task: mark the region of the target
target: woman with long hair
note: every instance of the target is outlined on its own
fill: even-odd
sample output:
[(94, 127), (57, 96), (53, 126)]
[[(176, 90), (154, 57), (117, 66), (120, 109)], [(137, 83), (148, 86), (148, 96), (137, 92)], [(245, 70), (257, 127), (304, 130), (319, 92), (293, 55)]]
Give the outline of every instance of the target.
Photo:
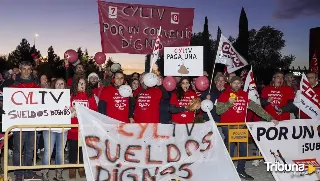
[[(63, 150), (65, 147), (66, 142), (67, 138), (67, 131), (65, 128), (63, 133), (62, 128), (61, 130), (44, 130), (43, 132), (44, 144), (44, 151), (42, 159), (42, 164), (44, 165), (48, 165), (51, 158), (51, 155), (55, 145), (55, 165), (59, 165), (63, 164)], [(55, 79), (53, 83), (52, 89), (66, 89), (66, 83), (64, 79), (60, 78), (59, 79)], [(56, 169), (56, 175), (54, 179), (58, 181), (63, 181), (64, 179), (62, 175), (62, 169)], [(46, 169), (42, 171), (42, 173), (43, 181), (49, 181), (49, 171), (50, 170)], [(50, 144), (50, 148), (49, 150), (49, 146)], [(50, 141), (49, 139), (50, 136)]]
[[(98, 107), (92, 91), (85, 78), (77, 78), (72, 86), (71, 91), (71, 105), (73, 106), (82, 105), (87, 107), (92, 110), (97, 111)], [(79, 159), (80, 163), (83, 163), (82, 150), (83, 149), (78, 149), (78, 128), (71, 128), (68, 132), (68, 137), (67, 135), (69, 142), (68, 141), (69, 149), (69, 163), (72, 164), (76, 164), (78, 159), (78, 150), (79, 152)], [(76, 169), (72, 168), (73, 169), (69, 169), (69, 178), (71, 179), (75, 179), (76, 177)], [(85, 178), (85, 172), (84, 168), (79, 168), (78, 171), (81, 178)], [(71, 124), (78, 124), (78, 120), (76, 116), (72, 116), (71, 120)], [(73, 113), (75, 112), (74, 108), (71, 108)]]
[[(195, 91), (194, 91), (190, 88), (191, 82), (189, 78), (187, 77), (182, 77), (179, 82), (176, 90), (172, 95), (170, 101), (170, 111), (172, 114), (172, 121), (173, 123), (182, 124), (193, 123), (195, 117), (196, 111), (190, 111), (188, 108), (189, 103), (193, 100), (198, 98), (198, 97)], [(196, 110), (199, 110), (200, 106), (199, 104), (196, 108)]]

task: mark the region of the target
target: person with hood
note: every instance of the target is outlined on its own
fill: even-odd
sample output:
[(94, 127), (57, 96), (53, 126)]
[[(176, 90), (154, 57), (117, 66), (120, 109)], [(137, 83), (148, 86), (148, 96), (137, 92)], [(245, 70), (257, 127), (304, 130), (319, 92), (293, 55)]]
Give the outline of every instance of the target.
[[(34, 161), (32, 160), (37, 158), (33, 158), (34, 148), (34, 143), (35, 135), (33, 131), (22, 131), (20, 135), (20, 130), (15, 132), (13, 132), (13, 165), (15, 166), (19, 166), (21, 162), (22, 164), (23, 165), (28, 166), (32, 166), (33, 162)], [(31, 62), (25, 61), (24, 61), (19, 64), (20, 76), (17, 76), (15, 80), (13, 85), (10, 87), (14, 88), (18, 88), (22, 89), (27, 88), (40, 88), (40, 86), (35, 82), (33, 77), (32, 74), (32, 67), (33, 69)], [(41, 179), (42, 177), (37, 175), (33, 172), (29, 170), (17, 170), (13, 173), (15, 174), (16, 181), (22, 181), (23, 179), (27, 180), (34, 179)], [(20, 160), (21, 157), (20, 148), (24, 148), (24, 153), (23, 160)], [(22, 140), (20, 141), (20, 137), (21, 135)], [(20, 146), (20, 142), (23, 143)]]
[(131, 99), (128, 97), (123, 97), (120, 95), (118, 90), (121, 85), (124, 85), (125, 81), (123, 72), (119, 71), (114, 74), (114, 76), (112, 80), (112, 85), (105, 87), (102, 91), (99, 102), (98, 107), (99, 114), (100, 113), (106, 115), (112, 118), (125, 123), (129, 123), (133, 120), (128, 118), (132, 118), (133, 111), (130, 103)]

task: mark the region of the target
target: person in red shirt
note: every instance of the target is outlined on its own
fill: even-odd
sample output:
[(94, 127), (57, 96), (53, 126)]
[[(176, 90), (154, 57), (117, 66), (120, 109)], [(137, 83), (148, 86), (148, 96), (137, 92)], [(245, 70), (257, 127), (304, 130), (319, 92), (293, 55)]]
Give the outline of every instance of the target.
[[(318, 97), (320, 97), (320, 84), (318, 82), (318, 74), (313, 72), (308, 72), (306, 76), (309, 82), (312, 87), (313, 91), (314, 90)], [(300, 111), (300, 119), (312, 119), (309, 116), (302, 111)], [(299, 111), (299, 108), (296, 109), (297, 115)]]
[(88, 81), (90, 88), (91, 86), (92, 91), (94, 94), (97, 104), (98, 104), (101, 93), (104, 87), (103, 86), (100, 82), (100, 79), (97, 73), (93, 72), (88, 75)]
[[(93, 93), (90, 87), (88, 86), (88, 82), (83, 78), (78, 78), (72, 83), (74, 83), (71, 90), (71, 103), (73, 116), (71, 119), (71, 124), (78, 124), (78, 120), (76, 116), (75, 117), (75, 112), (74, 108), (78, 105), (82, 105), (87, 107), (92, 110), (97, 111), (98, 109)], [(67, 139), (68, 137), (69, 143), (68, 141), (69, 149), (69, 163), (71, 164), (75, 164), (77, 163), (78, 155), (78, 128), (71, 128), (68, 132)], [(69, 178), (71, 179), (75, 179), (76, 177), (76, 169), (69, 169)], [(79, 168), (78, 172), (81, 178), (85, 177), (85, 173), (84, 168)], [(82, 150), (81, 148), (79, 151), (79, 159), (80, 163), (83, 163)]]
[[(172, 122), (178, 124), (184, 124), (193, 123), (195, 118), (196, 112), (187, 110), (187, 106), (188, 106), (190, 101), (199, 97), (196, 93), (196, 92), (190, 89), (190, 82), (189, 78), (185, 77), (182, 77), (179, 83), (178, 83), (176, 92), (173, 93), (170, 100), (170, 111), (172, 114)], [(197, 108), (198, 111), (200, 108), (200, 104)]]
[[(250, 109), (261, 117), (269, 121), (273, 120), (272, 116), (271, 116), (260, 106), (253, 101), (248, 100), (248, 93), (243, 91), (241, 87), (243, 83), (240, 77), (234, 75), (230, 81), (231, 88), (227, 89), (223, 92), (221, 94), (217, 101), (216, 108), (217, 115), (221, 115), (221, 120), (220, 118), (221, 123), (241, 123), (245, 122), (246, 116), (247, 108)], [(228, 150), (230, 146), (229, 152), (231, 157), (233, 157), (236, 144), (234, 143), (229, 143), (228, 137), (229, 137), (228, 133), (229, 131), (228, 127), (222, 127), (222, 131), (225, 138), (224, 142)], [(247, 180), (253, 180), (253, 177), (249, 175), (245, 172), (245, 164), (246, 160), (238, 160), (237, 170), (240, 177)], [(239, 148), (239, 157), (243, 157), (247, 156), (247, 143), (243, 142), (238, 144)], [(277, 125), (277, 120), (273, 122)]]
[[(32, 166), (33, 164), (33, 159), (37, 158), (33, 158), (34, 144), (37, 144), (34, 142), (35, 136), (34, 138), (35, 135), (33, 131), (22, 131), (21, 140), (20, 139), (20, 133), (19, 131), (15, 131), (14, 133), (13, 131), (13, 165), (15, 166), (19, 166), (21, 162), (21, 164), (27, 166)], [(28, 88), (40, 88), (40, 85), (37, 84), (34, 79), (32, 75), (32, 67), (33, 69), (31, 62), (25, 61), (24, 61), (19, 64), (20, 76), (17, 76), (15, 80), (13, 85), (9, 86), (12, 88), (17, 88), (21, 89)], [(20, 181), (29, 179), (42, 179), (42, 176), (40, 176), (33, 172), (29, 170), (18, 170), (14, 172), (16, 180)], [(20, 149), (24, 147), (24, 155), (22, 160), (20, 160), (21, 156)], [(20, 145), (20, 141), (21, 143), (23, 145)]]
[(102, 91), (98, 105), (99, 113), (106, 115), (112, 118), (125, 123), (129, 123), (129, 118), (132, 118), (133, 111), (131, 105), (130, 100), (132, 100), (128, 97), (122, 97), (119, 93), (118, 88), (125, 83), (124, 78), (124, 74), (119, 71), (114, 74), (114, 76), (112, 80), (112, 85), (105, 87)]
[(161, 99), (169, 99), (169, 95), (162, 85), (162, 81), (159, 79), (156, 87), (146, 87), (143, 82), (143, 78), (141, 78), (140, 83), (141, 83), (143, 88), (135, 97), (135, 101), (132, 102), (134, 109), (134, 115), (133, 113), (134, 120), (132, 120), (132, 122), (139, 123), (159, 123), (160, 121), (160, 103)]
[(267, 86), (262, 89), (261, 98), (261, 104), (268, 113), (277, 120), (281, 121), (284, 120), (289, 120), (290, 118), (290, 112), (294, 112), (293, 111), (295, 107), (293, 103), (293, 101), (295, 97), (294, 89), (291, 87), (284, 85), (284, 74), (281, 72), (277, 72), (273, 75), (272, 84)]

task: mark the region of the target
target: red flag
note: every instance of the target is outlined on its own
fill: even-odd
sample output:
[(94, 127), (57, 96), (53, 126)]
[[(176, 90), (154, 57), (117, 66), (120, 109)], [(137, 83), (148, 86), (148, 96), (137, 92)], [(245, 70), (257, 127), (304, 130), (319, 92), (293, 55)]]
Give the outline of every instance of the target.
[(242, 81), (245, 82), (248, 74), (248, 70), (247, 69), (243, 69), (241, 72), (241, 75), (240, 76)]
[(317, 59), (316, 52), (315, 52), (311, 61), (311, 68), (310, 68), (312, 72), (318, 73), (319, 69), (318, 71), (318, 63)]

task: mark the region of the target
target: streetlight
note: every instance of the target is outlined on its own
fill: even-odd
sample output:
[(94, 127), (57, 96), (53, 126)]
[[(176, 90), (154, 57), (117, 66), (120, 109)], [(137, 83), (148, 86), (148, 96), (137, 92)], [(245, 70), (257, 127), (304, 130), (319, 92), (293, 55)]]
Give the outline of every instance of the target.
[(37, 34), (38, 33), (34, 34), (34, 47), (35, 45), (36, 39), (39, 35)]

